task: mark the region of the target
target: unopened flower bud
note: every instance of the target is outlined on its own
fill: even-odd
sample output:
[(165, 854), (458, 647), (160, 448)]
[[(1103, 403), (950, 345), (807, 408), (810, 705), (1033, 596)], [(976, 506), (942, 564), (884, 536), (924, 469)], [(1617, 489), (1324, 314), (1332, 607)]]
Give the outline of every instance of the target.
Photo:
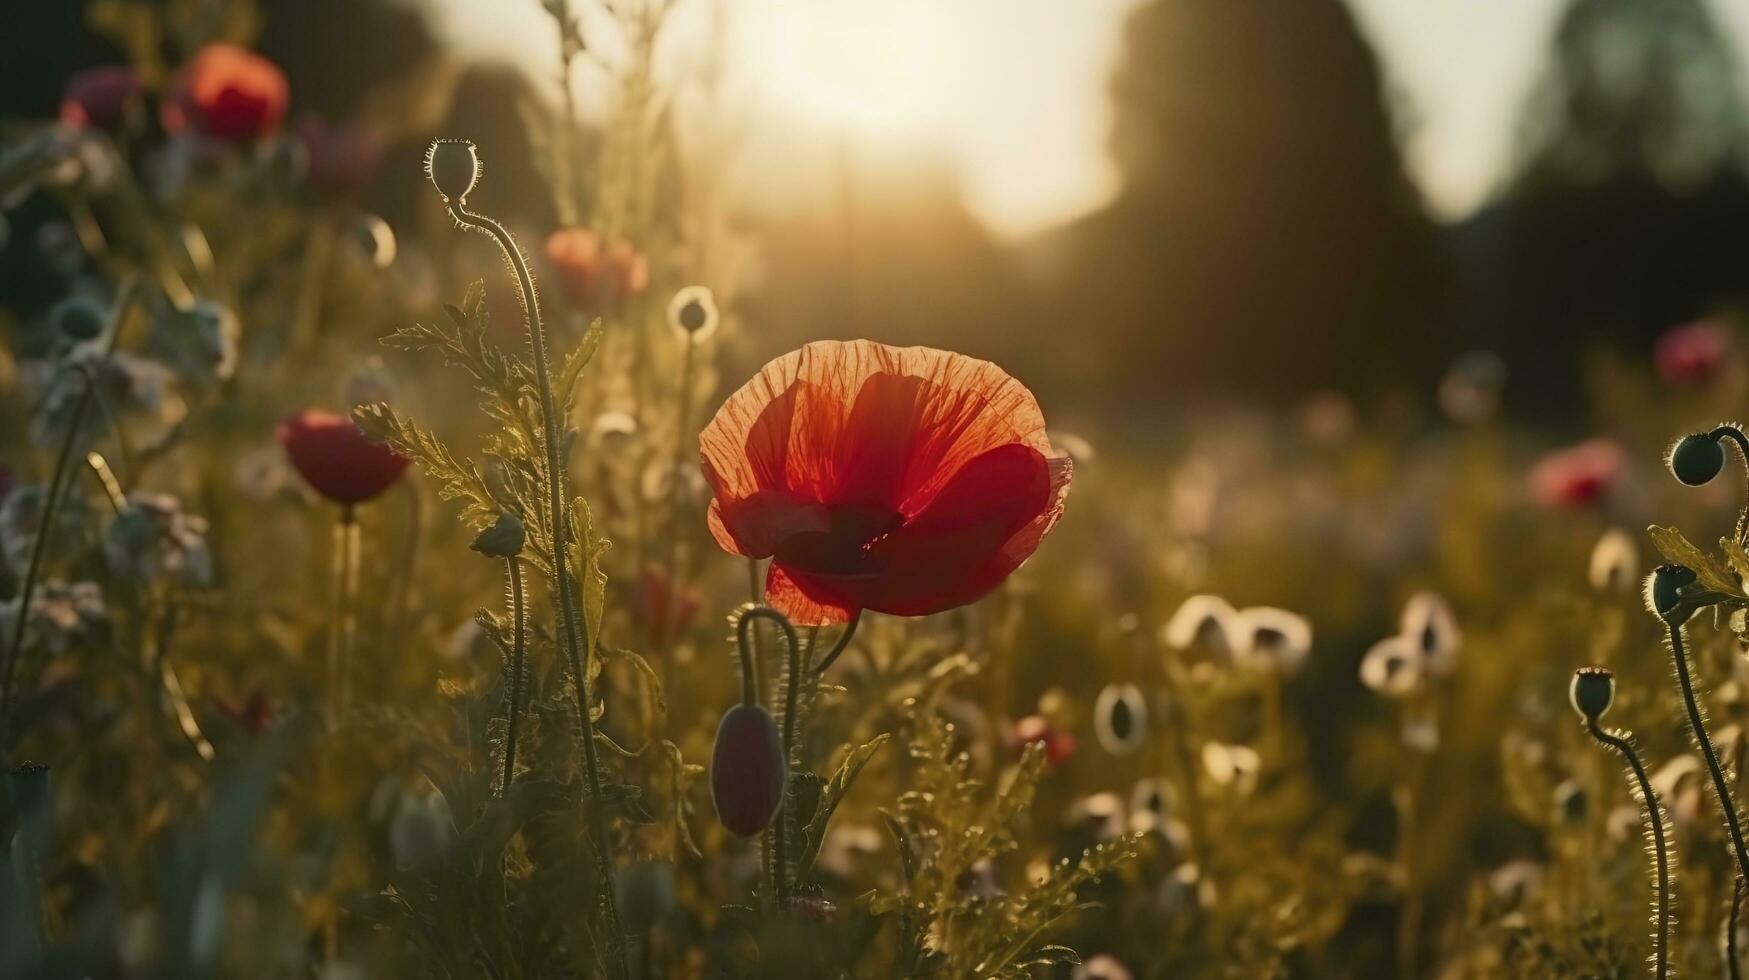
[(1648, 595), (1652, 611), (1661, 618), (1676, 624), (1685, 621), (1693, 610), (1683, 611), (1681, 607), (1681, 591), (1697, 580), (1697, 574), (1691, 569), (1677, 564), (1665, 564), (1655, 569), (1649, 578)]
[(1668, 465), (1673, 474), (1682, 483), (1689, 486), (1699, 486), (1708, 483), (1719, 474), (1725, 464), (1725, 451), (1719, 440), (1710, 434), (1692, 434), (1683, 437), (1673, 446), (1668, 455)]
[(427, 151), (426, 166), (428, 177), (447, 201), (461, 202), (477, 183), (480, 172), (480, 165), (475, 146), (471, 141), (463, 139), (439, 139), (433, 141)]
[(727, 711), (721, 720), (713, 749), (710, 775), (713, 800), (721, 823), (734, 834), (748, 838), (758, 835), (768, 826), (780, 806), (787, 779), (787, 765), (777, 724), (770, 713), (758, 704), (738, 704)]
[(61, 302), (54, 309), (55, 324), (61, 334), (72, 341), (79, 342), (95, 339), (103, 333), (105, 322), (104, 312), (97, 304), (83, 297), (74, 297)]
[(517, 556), (522, 551), (526, 536), (524, 524), (517, 514), (507, 511), (502, 513), (494, 524), (480, 532), (471, 544), (471, 549), (490, 557), (507, 559)]
[(1569, 691), (1570, 701), (1577, 712), (1588, 721), (1597, 721), (1611, 708), (1615, 693), (1615, 681), (1612, 671), (1605, 667), (1591, 666), (1578, 669), (1573, 676)]

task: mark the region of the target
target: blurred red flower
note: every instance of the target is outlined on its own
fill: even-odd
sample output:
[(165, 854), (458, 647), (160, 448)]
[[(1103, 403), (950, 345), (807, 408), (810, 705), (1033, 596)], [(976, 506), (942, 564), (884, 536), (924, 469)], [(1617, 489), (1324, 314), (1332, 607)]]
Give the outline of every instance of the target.
[(548, 237), (545, 248), (547, 257), (572, 304), (582, 307), (605, 305), (641, 294), (649, 284), (648, 259), (625, 241), (617, 241), (603, 249), (600, 237), (588, 229), (572, 227), (555, 231)]
[(1624, 452), (1613, 440), (1598, 438), (1564, 449), (1545, 454), (1531, 469), (1529, 477), (1531, 493), (1544, 506), (1571, 508), (1586, 506), (1596, 501), (1610, 489), (1619, 477), (1624, 461)]
[(215, 702), (220, 712), (252, 735), (259, 735), (272, 727), (277, 717), (272, 701), (264, 691), (256, 690), (242, 704), (224, 697), (216, 697)]
[(129, 66), (113, 65), (96, 67), (75, 73), (68, 81), (60, 104), (59, 115), (63, 124), (76, 128), (95, 128), (114, 131), (124, 127), (130, 111), (143, 104), (143, 90), (137, 73)]
[(1078, 743), (1072, 734), (1058, 729), (1042, 715), (1032, 715), (1021, 719), (1015, 723), (1009, 740), (1017, 752), (1034, 743), (1043, 743), (1047, 762), (1052, 766), (1059, 766), (1068, 761), (1077, 751)]
[(926, 615), (969, 603), (993, 589), (1030, 555), (1061, 514), (1070, 478), (1070, 459), (1052, 449), (1039, 408), (1031, 392), (992, 363), (922, 346), (901, 349), (863, 340), (815, 342), (771, 362), (724, 403), (700, 437), (704, 473), (714, 492), (709, 512), (710, 531), (725, 551), (757, 558), (772, 557), (765, 600), (800, 624), (844, 622), (859, 609), (909, 616)]
[(270, 61), (242, 47), (222, 42), (204, 47), (178, 71), (167, 92), (161, 113), (164, 128), (173, 133), (195, 130), (225, 141), (244, 142), (276, 131), (289, 105), (289, 86), (282, 71)]
[(684, 635), (690, 628), (701, 606), (698, 590), (682, 585), (677, 588), (664, 570), (649, 567), (641, 577), (640, 586), (634, 598), (634, 606), (646, 628), (648, 637), (652, 643), (661, 644), (667, 637)]
[(337, 196), (348, 196), (359, 192), (375, 173), (382, 151), (381, 142), (375, 133), (367, 127), (353, 123), (332, 123), (319, 116), (309, 115), (301, 118), (297, 125), (297, 133), (308, 155), (308, 177), (310, 184), (325, 193)]
[(394, 484), (410, 462), (386, 445), (370, 441), (350, 418), (318, 410), (308, 410), (285, 420), (278, 428), (279, 439), (293, 465), (308, 484), (325, 497), (342, 504), (357, 504), (376, 497)]
[(1657, 340), (1654, 347), (1654, 360), (1658, 375), (1667, 384), (1674, 387), (1688, 387), (1704, 384), (1715, 376), (1723, 365), (1731, 346), (1732, 335), (1728, 327), (1714, 320), (1704, 319), (1666, 330)]

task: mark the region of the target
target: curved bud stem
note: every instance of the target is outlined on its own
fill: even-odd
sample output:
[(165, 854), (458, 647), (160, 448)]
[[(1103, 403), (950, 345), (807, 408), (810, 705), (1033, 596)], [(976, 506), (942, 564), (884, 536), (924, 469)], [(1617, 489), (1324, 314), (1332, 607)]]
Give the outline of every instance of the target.
[[(786, 765), (793, 765), (798, 692), (802, 681), (801, 649), (793, 626), (785, 615), (769, 607), (757, 606), (743, 613), (737, 625), (737, 636), (743, 659), (743, 701), (747, 704), (747, 675), (745, 665), (749, 655), (749, 633), (755, 619), (767, 619), (778, 625), (786, 641), (788, 670), (782, 728), (783, 757)], [(788, 906), (790, 892), (787, 869), (786, 826), (791, 816), (789, 787), (786, 783), (779, 809), (772, 822), (770, 830), (772, 836), (774, 897), (780, 909)]]
[(1749, 543), (1749, 438), (1736, 424), (1723, 424), (1710, 431), (1709, 436), (1714, 439), (1729, 439), (1736, 446), (1738, 458), (1743, 464), (1745, 478), (1745, 500), (1733, 533), (1733, 539), (1740, 543)]
[[(1646, 816), (1653, 841), (1655, 886), (1654, 978), (1665, 980), (1669, 972), (1669, 943), (1671, 931), (1671, 890), (1668, 845), (1661, 808), (1644, 766), (1627, 735), (1602, 729), (1594, 718), (1586, 718), (1586, 728), (1595, 740), (1619, 754), (1627, 765), (1635, 781), (1634, 788)], [(1740, 878), (1737, 896), (1742, 895)]]
[(576, 686), (575, 702), (585, 755), (586, 782), (590, 795), (589, 812), (598, 874), (620, 976), (631, 976), (624, 932), (614, 894), (611, 853), (598, 750), (591, 710), (592, 699), (583, 651), (587, 646), (571, 582), (562, 453), (562, 428), (552, 384), (546, 338), (537, 294), (527, 260), (507, 230), (495, 219), (468, 211), (459, 200), (448, 200), (449, 215), (462, 227), (489, 235), (495, 241), (515, 273), (521, 293), (543, 423), (543, 438), (548, 489), (548, 524), (552, 539), (553, 589), (557, 596), (563, 628), (565, 653)]
[(1749, 878), (1749, 848), (1745, 844), (1739, 814), (1712, 741), (1705, 726), (1704, 716), (1694, 692), (1681, 626), (1667, 620), (1677, 677), (1687, 714), (1691, 734), (1701, 752), (1710, 776), (1717, 800), (1723, 814), (1740, 877)]

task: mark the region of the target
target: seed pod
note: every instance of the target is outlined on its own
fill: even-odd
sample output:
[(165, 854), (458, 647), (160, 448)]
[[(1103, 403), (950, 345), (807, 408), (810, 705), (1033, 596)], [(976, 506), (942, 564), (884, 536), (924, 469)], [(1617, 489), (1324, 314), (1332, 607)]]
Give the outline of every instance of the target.
[(461, 202), (478, 182), (480, 165), (475, 146), (471, 141), (463, 139), (439, 139), (433, 141), (427, 151), (426, 166), (428, 177), (447, 201)]
[(762, 832), (770, 823), (781, 803), (787, 779), (787, 767), (778, 726), (770, 713), (757, 704), (738, 704), (725, 713), (720, 723), (713, 750), (710, 776), (713, 799), (721, 824), (740, 837), (752, 837)]
[(1145, 697), (1135, 684), (1113, 684), (1102, 689), (1095, 701), (1095, 732), (1100, 745), (1109, 753), (1116, 756), (1127, 756), (1141, 747), (1147, 732), (1147, 707)]
[(718, 313), (711, 290), (701, 286), (688, 286), (678, 291), (670, 302), (667, 312), (670, 326), (681, 335), (700, 341), (715, 331), (718, 320)]
[(1596, 721), (1611, 708), (1615, 692), (1615, 682), (1612, 671), (1605, 667), (1591, 666), (1576, 670), (1569, 689), (1570, 700), (1574, 708), (1588, 721)]
[(95, 339), (103, 333), (105, 324), (105, 315), (103, 310), (91, 300), (81, 297), (74, 297), (61, 302), (54, 308), (54, 317), (57, 328), (67, 338), (77, 342)]
[(1725, 463), (1725, 451), (1719, 440), (1710, 434), (1692, 434), (1683, 437), (1670, 449), (1667, 462), (1672, 473), (1682, 483), (1689, 486), (1699, 486), (1708, 483), (1718, 475)]

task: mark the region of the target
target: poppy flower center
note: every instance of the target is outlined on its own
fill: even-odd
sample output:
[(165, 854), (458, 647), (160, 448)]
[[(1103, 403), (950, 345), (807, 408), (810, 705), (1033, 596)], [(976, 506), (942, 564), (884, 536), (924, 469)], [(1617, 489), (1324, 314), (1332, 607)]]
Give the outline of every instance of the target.
[(903, 525), (905, 518), (901, 513), (886, 508), (841, 505), (828, 508), (828, 528), (823, 531), (798, 533), (788, 537), (777, 548), (775, 557), (785, 564), (814, 573), (839, 576), (876, 574), (880, 568), (875, 551), (880, 541)]

